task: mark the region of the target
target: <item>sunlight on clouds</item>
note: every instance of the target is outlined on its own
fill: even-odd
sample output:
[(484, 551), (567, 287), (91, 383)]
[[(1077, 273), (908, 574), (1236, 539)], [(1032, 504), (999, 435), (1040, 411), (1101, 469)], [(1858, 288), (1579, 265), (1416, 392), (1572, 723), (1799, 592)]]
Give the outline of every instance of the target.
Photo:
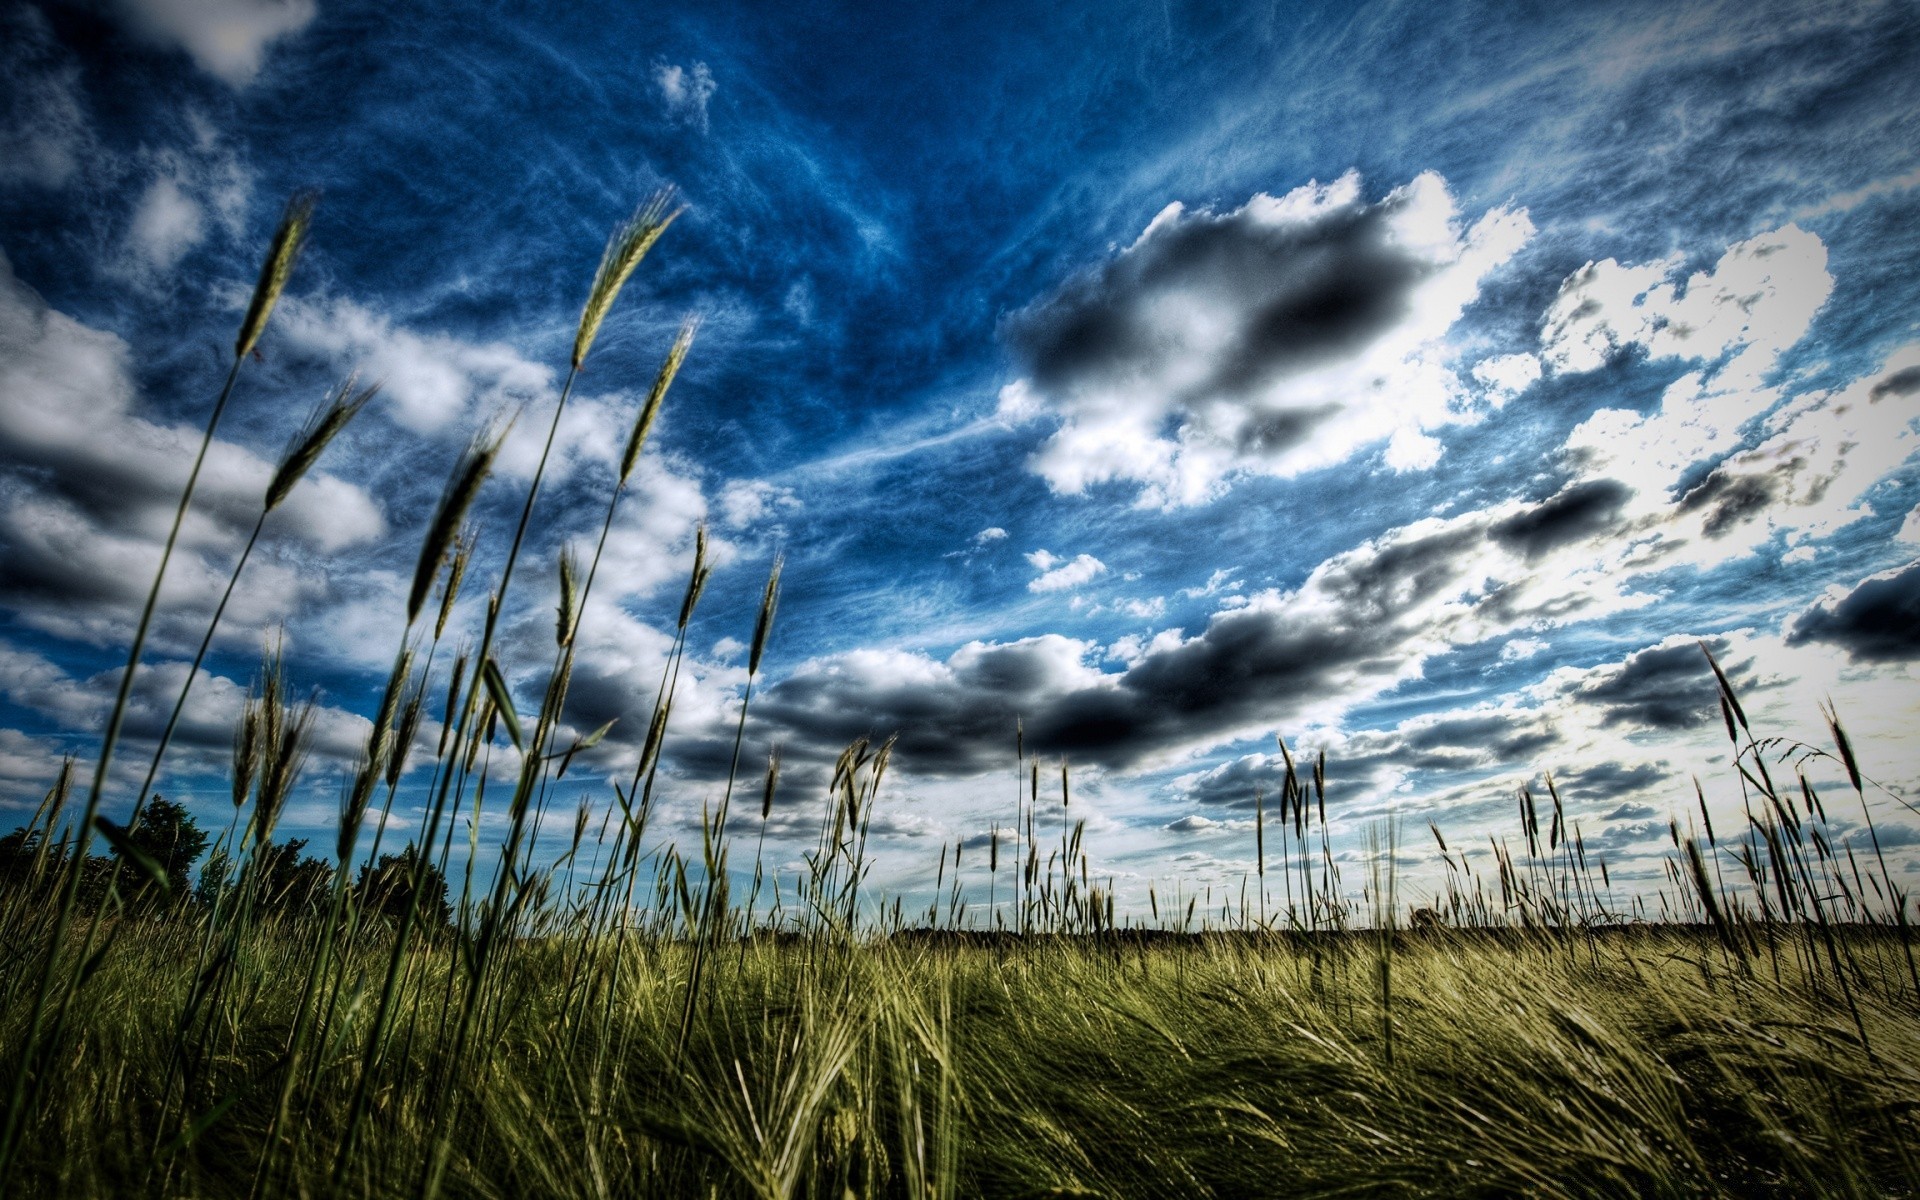
[(1083, 553), (1068, 561), (1041, 548), (1027, 555), (1027, 561), (1041, 574), (1026, 585), (1029, 591), (1039, 593), (1062, 591), (1077, 588), (1107, 571), (1106, 565), (1092, 555)]
[(999, 416), (1015, 423), (1045, 416), (1059, 422), (1031, 463), (1055, 492), (1071, 495), (1108, 480), (1138, 483), (1140, 506), (1168, 508), (1217, 497), (1239, 471), (1287, 476), (1344, 461), (1369, 446), (1387, 443), (1387, 463), (1395, 470), (1420, 470), (1437, 463), (1441, 447), (1430, 431), (1480, 418), (1474, 390), (1455, 373), (1444, 339), (1489, 273), (1512, 258), (1533, 232), (1525, 212), (1496, 208), (1465, 228), (1445, 181), (1429, 172), (1371, 204), (1362, 198), (1357, 174), (1327, 184), (1308, 184), (1277, 198), (1262, 193), (1225, 215), (1170, 205), (1116, 258), (1087, 271), (1009, 320), (1007, 334), (1028, 372), (1001, 391)]

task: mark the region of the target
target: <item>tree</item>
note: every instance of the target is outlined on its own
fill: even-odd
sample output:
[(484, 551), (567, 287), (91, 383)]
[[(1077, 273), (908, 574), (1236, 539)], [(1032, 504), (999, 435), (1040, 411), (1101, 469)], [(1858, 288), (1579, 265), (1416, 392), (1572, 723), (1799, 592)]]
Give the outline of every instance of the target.
[(410, 843), (397, 854), (383, 854), (376, 863), (362, 864), (355, 885), (356, 898), (365, 919), (383, 919), (395, 927), (405, 918), (413, 892), (413, 879), (416, 869), (423, 872), (416, 918), (417, 928), (431, 936), (444, 931), (451, 925), (451, 910), (447, 900), (448, 888), (444, 875), (433, 863), (418, 861), (419, 851)]
[[(308, 916), (322, 908), (333, 877), (333, 866), (321, 858), (301, 855), (308, 843), (306, 839), (291, 839), (282, 843), (270, 843), (257, 851), (251, 877), (254, 881), (254, 903), (261, 912)], [(224, 849), (215, 851), (202, 871), (196, 898), (202, 905), (213, 906), (228, 889), (238, 883), (235, 860)]]
[[(147, 805), (138, 826), (126, 834), (126, 841), (160, 867), (166, 882), (166, 897), (178, 899), (187, 895), (192, 867), (206, 848), (208, 835), (199, 828), (184, 807), (156, 795)], [(122, 863), (120, 878), (130, 904), (151, 904), (163, 899), (156, 885), (130, 863)], [(122, 857), (116, 849), (114, 858)]]

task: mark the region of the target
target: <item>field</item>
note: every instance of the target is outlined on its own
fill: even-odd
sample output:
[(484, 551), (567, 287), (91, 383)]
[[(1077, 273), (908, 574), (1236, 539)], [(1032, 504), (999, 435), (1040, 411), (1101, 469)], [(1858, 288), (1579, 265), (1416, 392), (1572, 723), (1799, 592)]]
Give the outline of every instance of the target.
[[(1026, 792), (1019, 816), (961, 871), (941, 853), (935, 903), (916, 913), (869, 887), (868, 829), (884, 795), (891, 744), (849, 746), (820, 800), (780, 796), (780, 761), (742, 781), (739, 733), (724, 800), (704, 815), (695, 854), (653, 831), (679, 657), (660, 681), (644, 749), (597, 822), (583, 804), (564, 849), (539, 845), (558, 777), (607, 732), (567, 733), (566, 704), (578, 623), (600, 562), (561, 558), (552, 672), (525, 717), (495, 658), (496, 603), (474, 645), (433, 666), (476, 541), (464, 524), (501, 444), (496, 429), (469, 445), (425, 527), (403, 638), (325, 857), (273, 836), (300, 782), (311, 717), (276, 653), (263, 666), (234, 739), (231, 823), (210, 848), (179, 807), (151, 795), (173, 725), (161, 737), (137, 794), (121, 806), (111, 762), (160, 585), (156, 577), (91, 777), (70, 763), (30, 822), (0, 843), (0, 1075), (7, 1089), (0, 1172), (9, 1194), (96, 1196), (646, 1196), (1909, 1195), (1920, 1193), (1920, 984), (1905, 892), (1879, 852), (1864, 779), (1837, 718), (1828, 750), (1757, 736), (1723, 675), (1721, 709), (1748, 808), (1742, 830), (1674, 825), (1666, 888), (1628, 898), (1567, 819), (1557, 790), (1517, 796), (1520, 830), (1475, 861), (1431, 830), (1447, 871), (1444, 897), (1410, 914), (1397, 894), (1397, 829), (1375, 837), (1368, 879), (1342, 881), (1330, 841), (1324, 761), (1302, 761), (1255, 816), (1255, 897), (1149, 897), (1149, 916), (1121, 912), (1070, 817), (1068, 768), (1015, 749)], [(663, 196), (614, 233), (589, 295), (571, 357), (577, 373), (626, 279), (674, 219)], [(293, 204), (269, 252), (208, 437), (291, 270), (309, 209)], [(290, 447), (261, 504), (262, 522), (373, 394), (347, 383)], [(818, 805), (819, 833), (802, 870), (773, 873), (754, 839), (776, 802)], [(684, 325), (627, 440), (599, 544), (694, 333)], [(1870, 839), (1840, 840), (1806, 769), (1844, 773)], [(741, 731), (778, 607), (776, 562), (753, 629)], [(508, 591), (540, 489), (536, 471), (493, 591)], [(676, 657), (710, 571), (703, 540), (678, 615)], [(418, 828), (394, 810), (402, 779), (426, 777)], [(481, 810), (504, 815), (498, 861), (479, 853)], [(445, 694), (437, 745), (421, 721)], [(992, 921), (977, 908), (986, 874)]]
[(1803, 938), (1784, 932), (1772, 953), (1732, 956), (1708, 933), (1671, 927), (1579, 935), (1446, 931), (1423, 934), (1041, 939), (1033, 943), (769, 941), (719, 946), (681, 1044), (689, 953), (684, 943), (634, 941), (616, 978), (617, 941), (555, 938), (517, 944), (484, 998), (479, 1033), (457, 1048), (447, 1000), (451, 950), (411, 958), (397, 1020), (371, 1069), (357, 1151), (340, 1164), (382, 955), (357, 956), (346, 971), (333, 1024), (305, 1062), (286, 1062), (311, 937), (275, 927), (248, 937), (176, 1061), (170, 1060), (193, 983), (191, 923), (155, 923), (139, 930), (78, 998), (12, 1175), (29, 1195), (414, 1195), (430, 1163), (442, 1167), (441, 1194), (466, 1196), (1217, 1195), (1900, 1195), (1914, 1192), (1917, 1033), (1898, 940), (1858, 930), (1843, 939), (1866, 1045)]

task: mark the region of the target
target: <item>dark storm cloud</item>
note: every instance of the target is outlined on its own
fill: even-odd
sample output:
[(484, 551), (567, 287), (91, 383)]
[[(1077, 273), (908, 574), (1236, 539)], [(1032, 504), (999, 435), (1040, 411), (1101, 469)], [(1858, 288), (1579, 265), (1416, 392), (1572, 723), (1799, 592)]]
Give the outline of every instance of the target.
[[(1573, 699), (1601, 707), (1603, 723), (1669, 731), (1693, 728), (1716, 718), (1718, 711), (1718, 689), (1705, 654), (1693, 639), (1676, 638), (1628, 655), (1622, 662), (1596, 668), (1570, 692)], [(1710, 638), (1709, 643), (1737, 688), (1750, 678), (1750, 664), (1727, 662), (1725, 643)]]
[(1405, 670), (1408, 641), (1421, 633), (1424, 610), (1462, 586), (1462, 564), (1485, 539), (1484, 525), (1472, 521), (1444, 525), (1343, 554), (1323, 564), (1298, 593), (1215, 614), (1199, 636), (1153, 646), (1116, 674), (1092, 669), (1095, 646), (1054, 635), (997, 645), (969, 644), (943, 663), (902, 653), (855, 653), (812, 664), (772, 688), (753, 710), (762, 740), (795, 740), (801, 757), (829, 757), (852, 738), (899, 735), (898, 760), (910, 771), (961, 776), (1010, 765), (1014, 720), (1023, 720), (1028, 751), (1111, 767), (1128, 767), (1177, 748), (1221, 738), (1250, 726), (1279, 723), (1330, 695), (1384, 684)]
[(1920, 560), (1902, 567), (1870, 576), (1844, 594), (1829, 594), (1789, 622), (1785, 637), (1790, 646), (1815, 641), (1841, 646), (1854, 661), (1902, 661), (1920, 658)]
[(1602, 479), (1573, 484), (1539, 504), (1496, 523), (1488, 534), (1495, 542), (1531, 560), (1561, 546), (1599, 536), (1611, 529), (1619, 512), (1632, 495), (1632, 489), (1616, 480)]
[[(1329, 804), (1337, 804), (1357, 787), (1374, 787), (1408, 771), (1471, 772), (1543, 765), (1545, 752), (1563, 740), (1553, 716), (1536, 710), (1474, 710), (1414, 718), (1392, 729), (1358, 733), (1327, 754)], [(1271, 797), (1281, 789), (1285, 776), (1285, 762), (1277, 752), (1247, 755), (1181, 780), (1178, 789), (1184, 799), (1205, 806), (1252, 808), (1256, 789)], [(1296, 755), (1305, 758), (1305, 749), (1296, 746)]]
[[(1280, 377), (1355, 353), (1405, 319), (1416, 287), (1439, 268), (1430, 258), (1395, 241), (1392, 224), (1404, 201), (1377, 205), (1339, 207), (1302, 221), (1274, 223), (1249, 206), (1227, 214), (1199, 213), (1156, 225), (1120, 257), (1069, 282), (1059, 292), (1007, 320), (1005, 335), (1038, 386), (1052, 393), (1106, 388), (1157, 369), (1165, 355), (1184, 352), (1184, 330), (1167, 325), (1167, 305), (1193, 303), (1234, 315), (1224, 348), (1180, 399), (1191, 405), (1217, 399), (1244, 400)], [(1317, 421), (1312, 414), (1297, 414), (1264, 429), (1275, 450), (1303, 439)]]
[(1795, 456), (1761, 470), (1740, 471), (1718, 468), (1683, 496), (1678, 507), (1684, 513), (1701, 512), (1702, 531), (1710, 538), (1722, 537), (1742, 522), (1772, 506), (1780, 497), (1782, 484), (1807, 466), (1806, 458)]
[[(1556, 773), (1556, 783), (1565, 798), (1571, 801), (1603, 802), (1638, 793), (1668, 778), (1669, 772), (1653, 764), (1628, 765), (1617, 760)], [(1619, 804), (1608, 815), (1609, 819), (1618, 814), (1647, 816), (1653, 811), (1642, 805)]]
[(1876, 383), (1870, 391), (1870, 400), (1876, 402), (1887, 397), (1904, 397), (1920, 392), (1920, 366), (1910, 366), (1894, 373)]

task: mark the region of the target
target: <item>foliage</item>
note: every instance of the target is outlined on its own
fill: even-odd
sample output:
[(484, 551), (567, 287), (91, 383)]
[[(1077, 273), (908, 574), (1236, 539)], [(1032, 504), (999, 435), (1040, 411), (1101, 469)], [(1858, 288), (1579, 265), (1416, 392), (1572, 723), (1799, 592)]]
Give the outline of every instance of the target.
[(410, 907), (416, 907), (415, 919), (425, 931), (443, 931), (451, 925), (452, 912), (448, 900), (448, 887), (444, 874), (409, 843), (399, 854), (382, 854), (376, 863), (362, 863), (354, 885), (355, 899), (364, 919), (371, 918), (382, 920), (395, 927), (405, 918)]

